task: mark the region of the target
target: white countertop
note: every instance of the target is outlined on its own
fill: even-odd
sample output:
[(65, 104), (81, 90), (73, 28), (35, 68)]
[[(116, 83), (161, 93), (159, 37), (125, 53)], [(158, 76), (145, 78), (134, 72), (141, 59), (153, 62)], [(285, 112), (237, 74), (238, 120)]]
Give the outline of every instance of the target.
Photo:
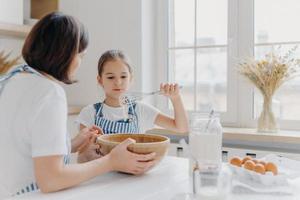
[[(184, 158), (172, 157), (166, 157), (158, 166), (150, 171), (146, 174), (141, 176), (135, 176), (118, 173), (111, 173), (105, 174), (85, 183), (73, 188), (55, 193), (45, 194), (38, 192), (28, 194), (8, 199), (31, 200), (48, 200), (52, 199), (59, 200), (85, 200), (101, 199), (118, 200), (122, 199), (137, 200), (171, 200), (177, 194), (188, 192), (189, 188), (188, 160)], [(267, 200), (290, 200), (295, 199), (300, 200), (300, 181), (298, 181), (295, 187), (299, 188), (298, 190), (298, 194), (281, 196), (280, 195), (238, 194), (232, 194), (227, 200), (254, 200), (258, 199)]]

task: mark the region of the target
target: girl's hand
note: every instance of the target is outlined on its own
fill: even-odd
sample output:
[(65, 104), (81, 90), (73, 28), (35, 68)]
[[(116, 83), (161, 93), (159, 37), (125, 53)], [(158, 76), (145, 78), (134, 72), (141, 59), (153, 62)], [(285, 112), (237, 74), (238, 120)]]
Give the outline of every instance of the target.
[(135, 175), (142, 174), (148, 170), (153, 166), (155, 165), (156, 161), (154, 160), (155, 154), (156, 153), (144, 154), (146, 155), (132, 153), (127, 150), (128, 145), (129, 145), (136, 142), (134, 140), (130, 138), (121, 143), (113, 149), (112, 150), (108, 155), (111, 164), (112, 170), (135, 174)]
[(87, 148), (83, 149), (85, 150), (81, 152), (79, 152), (77, 159), (78, 163), (81, 163), (89, 161), (94, 160), (103, 156), (99, 150), (100, 149), (100, 145), (95, 143), (90, 143), (92, 144), (89, 144)]
[(72, 139), (72, 153), (79, 152), (77, 151), (83, 152), (90, 144), (95, 143), (96, 139), (99, 134), (103, 134), (103, 133), (102, 129), (96, 126), (91, 126), (93, 127), (87, 128), (87, 127), (82, 129), (76, 137)]
[(170, 98), (171, 100), (176, 98), (180, 96), (179, 92), (179, 88), (178, 84), (165, 84), (161, 83), (160, 86), (160, 90), (163, 95)]

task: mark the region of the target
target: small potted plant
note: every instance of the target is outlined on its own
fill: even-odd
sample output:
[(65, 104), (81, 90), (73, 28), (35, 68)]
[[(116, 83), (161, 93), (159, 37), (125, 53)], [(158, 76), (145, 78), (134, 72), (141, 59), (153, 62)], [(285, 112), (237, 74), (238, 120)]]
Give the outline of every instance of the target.
[[(272, 110), (272, 99), (275, 93), (280, 86), (289, 80), (294, 78), (299, 75), (300, 69), (300, 59), (294, 59), (293, 56), (297, 48), (297, 46), (288, 51), (285, 55), (281, 56), (279, 53), (273, 52), (266, 54), (264, 59), (258, 60), (252, 59), (248, 59), (238, 64), (238, 69), (239, 73), (245, 76), (261, 93), (263, 97), (264, 102), (262, 111), (258, 120), (258, 132), (277, 132), (278, 128), (275, 117)], [(279, 48), (276, 50), (280, 50), (280, 46)]]

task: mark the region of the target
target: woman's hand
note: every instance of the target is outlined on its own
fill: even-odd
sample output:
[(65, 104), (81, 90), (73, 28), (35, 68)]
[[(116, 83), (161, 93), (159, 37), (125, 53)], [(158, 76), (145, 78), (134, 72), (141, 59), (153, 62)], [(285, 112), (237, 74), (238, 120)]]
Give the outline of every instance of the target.
[(174, 99), (178, 98), (180, 95), (179, 91), (179, 87), (178, 84), (165, 84), (161, 83), (160, 86), (160, 90), (163, 95), (170, 98), (171, 100)]
[(113, 149), (112, 150), (108, 155), (112, 169), (116, 171), (119, 171), (133, 174), (138, 175), (138, 174), (142, 174), (148, 170), (153, 166), (155, 165), (156, 161), (154, 160), (155, 154), (156, 153), (144, 154), (146, 155), (132, 153), (127, 150), (128, 145), (135, 143), (135, 140), (134, 140), (130, 138), (121, 143)]
[(98, 135), (103, 133), (102, 129), (96, 126), (91, 126), (93, 127), (87, 128), (87, 127), (82, 129), (76, 137), (72, 139), (72, 153), (79, 152), (77, 151), (82, 152), (89, 147), (90, 144), (94, 144)]

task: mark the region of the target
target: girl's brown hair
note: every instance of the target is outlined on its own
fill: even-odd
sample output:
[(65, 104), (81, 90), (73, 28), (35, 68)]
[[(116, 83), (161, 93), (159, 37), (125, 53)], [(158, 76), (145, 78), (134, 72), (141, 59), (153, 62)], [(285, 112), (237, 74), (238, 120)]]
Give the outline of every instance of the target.
[(87, 31), (81, 23), (71, 16), (65, 15), (59, 12), (53, 12), (42, 18), (32, 29), (26, 39), (22, 50), (22, 54), (24, 59), (29, 66), (39, 71), (49, 74), (58, 80), (68, 84), (75, 82), (69, 79), (69, 70), (71, 63), (76, 55), (86, 49), (88, 45), (88, 35)]
[(110, 61), (114, 61), (118, 59), (122, 60), (127, 66), (130, 73), (131, 74), (132, 74), (132, 70), (129, 59), (121, 50), (109, 50), (102, 54), (98, 62), (98, 75), (100, 76), (102, 75), (105, 63)]

